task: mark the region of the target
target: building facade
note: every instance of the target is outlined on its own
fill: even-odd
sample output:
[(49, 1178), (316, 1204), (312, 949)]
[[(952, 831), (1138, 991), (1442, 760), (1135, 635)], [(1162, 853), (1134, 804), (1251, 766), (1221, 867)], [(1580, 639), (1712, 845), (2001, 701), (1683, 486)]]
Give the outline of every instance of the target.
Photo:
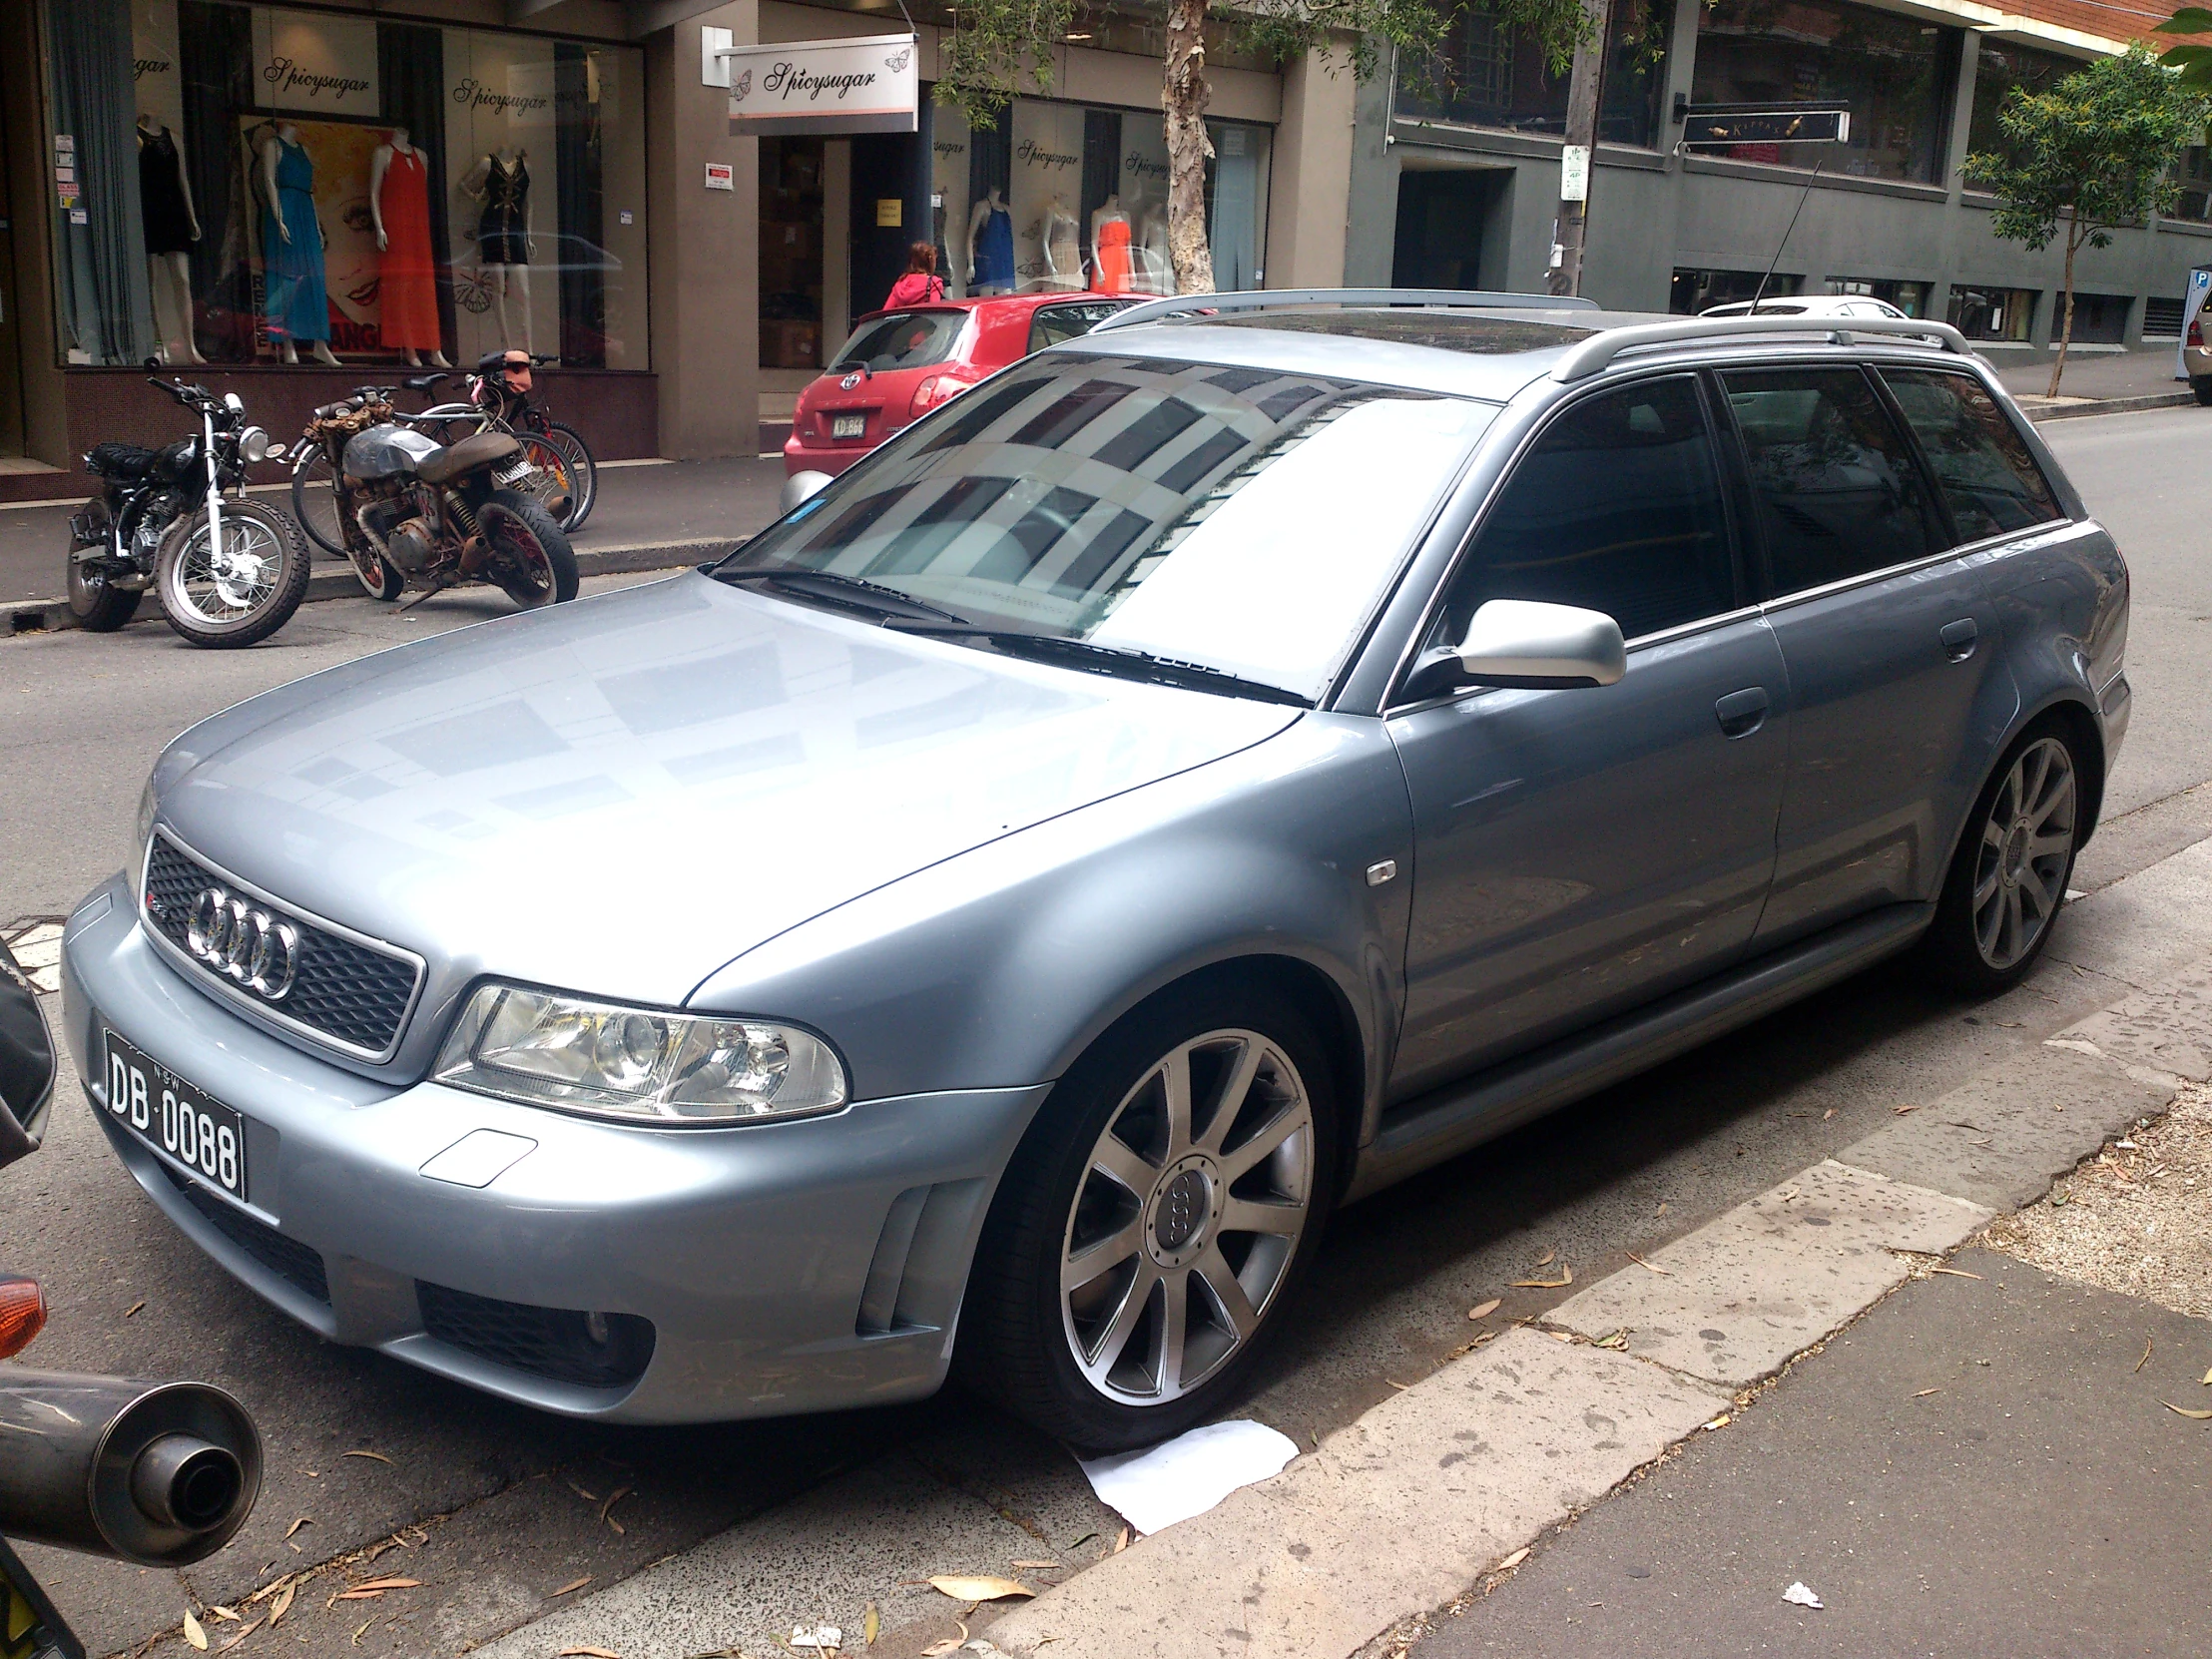
[[(1609, 306), (1688, 313), (1755, 293), (1875, 293), (1909, 311), (1953, 321), (1995, 359), (2047, 355), (2060, 324), (2062, 246), (2031, 254), (1990, 234), (1991, 198), (1963, 186), (1964, 157), (2004, 148), (1995, 114), (2012, 86), (2042, 87), (2151, 28), (2154, 12), (2074, 0), (2029, 0), (2022, 14), (1960, 0), (1616, 0), (1589, 198), (1583, 292)], [(1440, 71), (1424, 75), (1404, 63), (1360, 90), (1346, 272), (1350, 282), (1529, 289), (1542, 287), (1553, 238), (1567, 82), (1548, 74), (1533, 41), (1474, 17), (1454, 31)], [(2212, 182), (2203, 149), (2189, 152), (2177, 214), (2116, 234), (2109, 250), (2083, 252), (2077, 264), (2074, 342), (2093, 350), (2172, 346), (2190, 269), (2212, 263)], [(1690, 152), (1680, 145), (1682, 105), (1840, 102), (1852, 110), (1848, 144)]]
[[(152, 439), (176, 424), (146, 365), (234, 391), (280, 437), (334, 395), (506, 345), (558, 357), (547, 395), (605, 457), (754, 454), (776, 409), (889, 288), (914, 241), (936, 245), (953, 293), (1004, 281), (1014, 287), (1165, 287), (1158, 253), (1166, 190), (1159, 31), (1137, 22), (1079, 25), (1054, 53), (1050, 86), (979, 131), (931, 100), (941, 38), (922, 6), (913, 47), (921, 88), (915, 132), (762, 138), (732, 135), (729, 88), (713, 85), (713, 47), (905, 34), (896, 0), (830, 7), (775, 0), (394, 0), (302, 5), (245, 0), (0, 0), (0, 497), (67, 494), (51, 476), (101, 438)], [(1351, 77), (1236, 59), (1224, 45), (1214, 53), (1209, 214), (1222, 279), (1250, 285), (1341, 280), (1355, 112)], [(1102, 269), (1099, 225), (1123, 226)]]

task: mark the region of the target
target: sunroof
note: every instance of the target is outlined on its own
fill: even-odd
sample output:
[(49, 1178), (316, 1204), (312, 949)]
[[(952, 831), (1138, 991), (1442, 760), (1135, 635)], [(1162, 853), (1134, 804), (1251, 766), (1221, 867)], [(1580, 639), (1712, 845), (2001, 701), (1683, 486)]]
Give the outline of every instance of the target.
[(1480, 354), (1512, 354), (1571, 345), (1597, 331), (1593, 328), (1538, 322), (1509, 316), (1433, 309), (1345, 307), (1332, 309), (1266, 311), (1194, 317), (1190, 321), (1211, 325), (1322, 333)]

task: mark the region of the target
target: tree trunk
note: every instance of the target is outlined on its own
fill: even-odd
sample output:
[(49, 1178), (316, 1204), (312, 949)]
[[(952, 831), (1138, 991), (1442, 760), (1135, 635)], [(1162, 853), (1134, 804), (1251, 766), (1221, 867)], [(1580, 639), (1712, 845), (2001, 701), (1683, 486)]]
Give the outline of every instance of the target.
[(2074, 267), (2079, 235), (2083, 232), (2078, 219), (2069, 221), (2063, 278), (2063, 321), (2059, 347), (2046, 395), (2053, 399), (2057, 398), (2070, 340), (2074, 316)]
[(1611, 0), (1582, 0), (1589, 37), (1578, 43), (1572, 63), (1564, 142), (1567, 149), (1579, 148), (1583, 164), (1582, 193), (1577, 197), (1566, 196), (1564, 177), (1556, 215), (1556, 263), (1547, 271), (1546, 289), (1552, 295), (1580, 295), (1586, 240), (1588, 197), (1594, 171), (1594, 150), (1601, 107)]
[(1170, 256), (1177, 294), (1214, 292), (1215, 286), (1205, 208), (1205, 166), (1214, 153), (1203, 122), (1211, 91), (1205, 75), (1205, 48), (1203, 30), (1210, 0), (1169, 0), (1164, 84), (1162, 97), (1169, 162), (1168, 228)]

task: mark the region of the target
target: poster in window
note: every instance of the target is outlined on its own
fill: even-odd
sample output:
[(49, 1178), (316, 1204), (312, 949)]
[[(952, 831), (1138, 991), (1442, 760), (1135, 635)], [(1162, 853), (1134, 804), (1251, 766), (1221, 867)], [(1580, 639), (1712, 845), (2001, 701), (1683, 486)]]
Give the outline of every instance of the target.
[[(241, 154), (246, 173), (243, 199), (254, 205), (248, 222), (261, 300), (256, 342), (258, 354), (275, 354), (287, 334), (300, 343), (317, 337), (305, 331), (309, 320), (276, 293), (288, 261), (274, 235), (264, 155), (269, 144), (277, 144), (280, 169), (285, 148), (303, 154), (310, 177), (312, 217), (321, 242), (325, 335), (336, 354), (372, 352), (380, 350), (378, 296), (380, 263), (367, 201), (367, 182), (372, 151), (388, 136), (385, 128), (363, 123), (249, 116), (240, 117)], [(286, 213), (287, 227), (297, 233), (298, 206)], [(299, 164), (295, 158), (281, 177), (297, 177)], [(279, 125), (293, 129), (289, 142), (279, 135)], [(271, 327), (272, 306), (284, 313)]]

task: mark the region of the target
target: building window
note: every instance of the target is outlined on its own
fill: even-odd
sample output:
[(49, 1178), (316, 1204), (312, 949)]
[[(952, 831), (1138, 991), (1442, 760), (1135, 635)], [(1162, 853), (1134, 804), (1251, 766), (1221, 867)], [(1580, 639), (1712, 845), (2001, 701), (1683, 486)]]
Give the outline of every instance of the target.
[(2037, 294), (2036, 290), (1954, 284), (1950, 289), (1948, 321), (1971, 340), (2026, 342), (2029, 338)]
[[(1564, 134), (1570, 78), (1551, 75), (1534, 31), (1508, 29), (1485, 11), (1460, 10), (1437, 57), (1427, 65), (1399, 64), (1392, 111), (1397, 118), (1554, 135)], [(1612, 11), (1598, 136), (1602, 142), (1648, 148), (1658, 144), (1660, 102), (1672, 24), (1671, 9), (1660, 0), (1622, 0)]]
[[(1959, 47), (1959, 32), (1834, 0), (1717, 0), (1701, 13), (1693, 98), (1698, 103), (1841, 102), (1851, 109), (1851, 137), (1842, 157), (1825, 160), (1824, 170), (1871, 178), (1934, 183), (1940, 179)], [(1720, 148), (1719, 153), (1739, 160), (1812, 166), (1816, 147), (1741, 145)]]
[(1670, 312), (1695, 316), (1717, 305), (1801, 294), (1805, 279), (1802, 274), (1776, 273), (1770, 276), (1760, 271), (1680, 269), (1673, 271), (1670, 291)]
[[(2126, 325), (2133, 300), (2132, 295), (2078, 292), (2074, 295), (2071, 339), (2074, 344), (2123, 344), (2126, 337)], [(2055, 297), (2051, 331), (2054, 337), (2060, 333), (2064, 322), (2064, 296)]]
[(62, 355), (71, 364), (136, 364), (152, 352), (237, 365), (333, 354), (375, 360), (438, 351), (463, 364), (500, 347), (524, 347), (581, 367), (647, 366), (643, 53), (634, 47), (208, 0), (50, 0)]
[(2080, 60), (2024, 46), (1982, 40), (1979, 45), (1968, 141), (1968, 154), (1991, 154), (2015, 161), (2014, 148), (1996, 119), (2014, 87), (2032, 94), (2044, 92), (2067, 75), (2086, 66)]
[(1826, 278), (1826, 291), (1832, 295), (1868, 295), (1894, 305), (1911, 317), (1922, 318), (1928, 314), (1927, 307), (1933, 284), (1927, 281), (1883, 278), (1857, 278), (1832, 276)]
[(2185, 150), (2176, 171), (2180, 190), (2177, 203), (2169, 218), (2200, 223), (2212, 222), (2212, 151), (2203, 146), (2191, 146)]
[(2178, 339), (2182, 333), (2184, 300), (2172, 297), (2149, 296), (2145, 298), (2141, 335), (2142, 339)]
[(759, 141), (760, 207), (759, 265), (760, 366), (779, 368), (814, 368), (823, 363), (824, 248), (826, 150), (821, 136), (764, 137)]

